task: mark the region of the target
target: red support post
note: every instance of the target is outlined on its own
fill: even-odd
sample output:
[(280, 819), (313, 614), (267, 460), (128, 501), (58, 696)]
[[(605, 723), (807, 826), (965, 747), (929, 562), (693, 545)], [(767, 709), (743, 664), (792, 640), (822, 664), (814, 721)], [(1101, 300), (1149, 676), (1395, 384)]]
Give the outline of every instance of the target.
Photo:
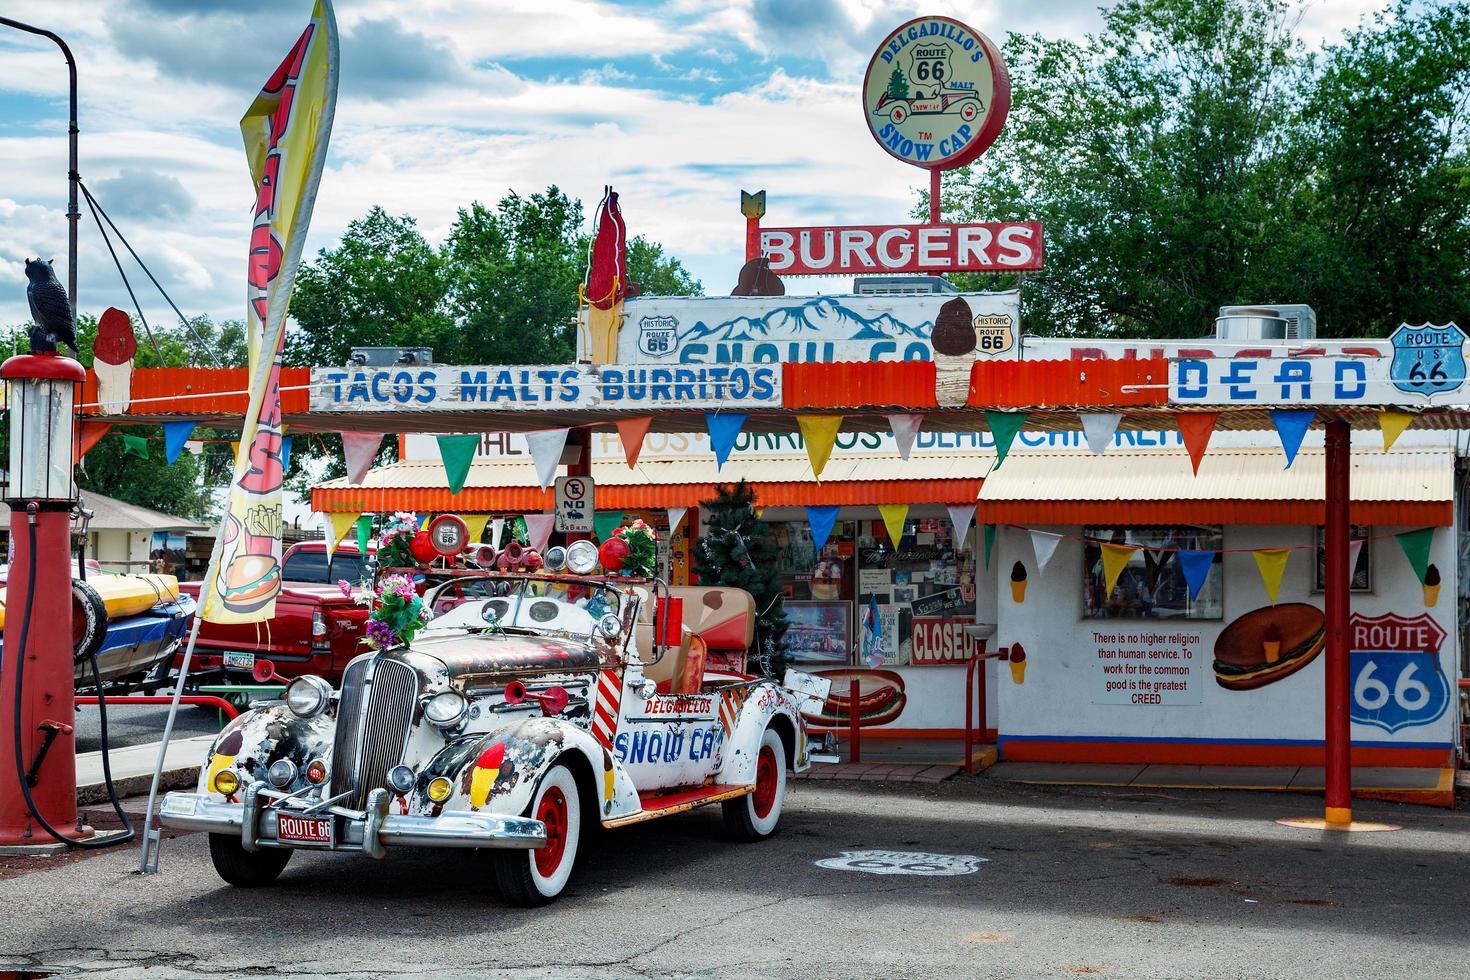
[(849, 763), (861, 763), (861, 733), (859, 709), (860, 693), (860, 684), (857, 679), (850, 682), (849, 695), (849, 730), (850, 746)]
[(929, 224), (939, 224), (941, 220), (940, 194), (941, 186), (941, 170), (937, 168), (930, 168), (929, 219)]
[[(577, 459), (567, 466), (567, 476), (573, 476), (591, 478), (592, 434), (589, 429), (573, 428), (569, 434), (569, 443), (578, 449)], [(566, 539), (568, 544), (578, 540), (590, 539), (592, 535), (582, 532), (567, 532)]]
[(1326, 634), (1324, 679), (1325, 689), (1325, 821), (1337, 825), (1351, 823), (1351, 764), (1350, 675), (1348, 641), (1351, 571), (1348, 567), (1350, 536), (1350, 497), (1351, 431), (1346, 421), (1336, 418), (1327, 421), (1325, 444), (1325, 618)]

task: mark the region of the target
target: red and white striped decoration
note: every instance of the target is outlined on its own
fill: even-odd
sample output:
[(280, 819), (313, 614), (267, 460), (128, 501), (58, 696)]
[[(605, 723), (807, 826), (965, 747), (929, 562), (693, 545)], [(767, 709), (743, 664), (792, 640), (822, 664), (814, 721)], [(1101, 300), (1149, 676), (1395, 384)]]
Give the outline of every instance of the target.
[(722, 692), (719, 711), (720, 722), (726, 737), (730, 736), (739, 714), (741, 708), (749, 695), (749, 688), (741, 687), (727, 690)]
[(611, 749), (617, 726), (621, 695), (621, 681), (617, 672), (604, 670), (599, 674), (594, 704), (591, 728), (593, 734), (605, 748)]

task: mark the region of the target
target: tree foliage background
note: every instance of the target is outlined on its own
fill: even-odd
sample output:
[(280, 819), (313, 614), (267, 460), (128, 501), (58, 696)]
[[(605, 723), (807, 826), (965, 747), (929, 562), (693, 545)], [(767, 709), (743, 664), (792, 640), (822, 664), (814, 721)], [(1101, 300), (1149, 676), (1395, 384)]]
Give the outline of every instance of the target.
[[(979, 161), (946, 178), (942, 202), (947, 220), (1040, 219), (1044, 225), (1047, 269), (1021, 279), (1024, 318), (1029, 332), (1078, 336), (1193, 337), (1208, 334), (1220, 305), (1298, 302), (1315, 307), (1322, 336), (1382, 336), (1400, 323), (1464, 321), (1470, 293), (1470, 165), (1466, 142), (1470, 71), (1470, 3), (1396, 1), (1320, 52), (1309, 52), (1295, 33), (1302, 9), (1283, 0), (1124, 0), (1103, 11), (1104, 28), (1080, 42), (1012, 34), (1003, 46), (1013, 85), (1013, 108), (999, 140)], [(1017, 277), (969, 277), (970, 288), (1006, 287)]]

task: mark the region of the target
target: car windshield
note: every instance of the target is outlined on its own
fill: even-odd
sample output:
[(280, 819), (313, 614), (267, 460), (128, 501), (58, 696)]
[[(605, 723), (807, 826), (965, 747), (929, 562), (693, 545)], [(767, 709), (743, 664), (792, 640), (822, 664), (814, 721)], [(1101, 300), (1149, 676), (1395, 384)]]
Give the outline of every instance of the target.
[(430, 601), (434, 616), (428, 625), (428, 629), (481, 628), (496, 625), (504, 629), (564, 633), (582, 637), (592, 637), (599, 620), (608, 613), (621, 614), (621, 597), (616, 590), (594, 582), (555, 580), (532, 577), (497, 577), (457, 579), (446, 583), (435, 590)]

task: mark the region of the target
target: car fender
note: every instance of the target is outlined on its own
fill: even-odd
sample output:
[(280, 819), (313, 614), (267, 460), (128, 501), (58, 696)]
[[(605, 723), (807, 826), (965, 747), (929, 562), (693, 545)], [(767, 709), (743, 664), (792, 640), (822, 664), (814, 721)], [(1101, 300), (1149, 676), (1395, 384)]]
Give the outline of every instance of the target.
[(325, 711), (310, 718), (300, 718), (279, 702), (250, 709), (231, 720), (217, 736), (200, 771), (197, 791), (223, 799), (221, 795), (213, 792), (212, 782), (218, 771), (233, 767), (239, 774), (242, 785), (254, 779), (264, 781), (270, 765), (280, 759), (288, 759), (297, 767), (296, 781), (285, 789), (292, 790), (304, 786), (305, 770), (310, 761), (321, 758), (330, 766), (335, 725), (334, 712)]
[(806, 745), (806, 731), (793, 698), (776, 683), (767, 681), (746, 689), (732, 688), (720, 693), (727, 706), (736, 705), (736, 720), (726, 741), (716, 783), (731, 785), (748, 785), (755, 781), (757, 757), (766, 728), (776, 721), (788, 750), (788, 757), (781, 761), (798, 773), (809, 768)]
[[(458, 810), (482, 810), (516, 816), (526, 812), (541, 777), (559, 760), (569, 755), (591, 775), (598, 812), (604, 820), (639, 810), (638, 794), (628, 773), (602, 744), (581, 727), (561, 719), (538, 717), (513, 722), (494, 731), (456, 739), (438, 752), (421, 774), (412, 795), (411, 809), (432, 814)], [(450, 779), (454, 787), (449, 798), (438, 805), (427, 799), (428, 782), (439, 775)]]

